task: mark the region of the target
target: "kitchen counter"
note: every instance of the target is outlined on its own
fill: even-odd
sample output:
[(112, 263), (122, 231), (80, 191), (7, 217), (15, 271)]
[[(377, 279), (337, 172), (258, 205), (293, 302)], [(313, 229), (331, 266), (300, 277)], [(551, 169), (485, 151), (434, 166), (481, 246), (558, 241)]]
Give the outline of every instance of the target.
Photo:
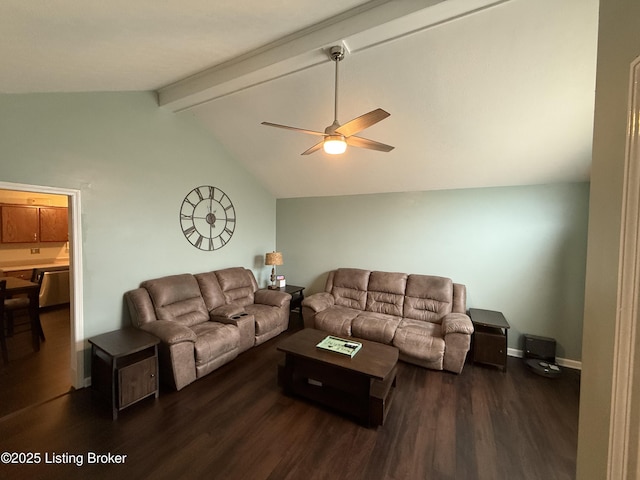
[(39, 295), (39, 304), (40, 308), (70, 303), (69, 276), (69, 261), (51, 259), (37, 263), (26, 263), (7, 265), (0, 265), (0, 276), (14, 277), (21, 278), (25, 280), (32, 280), (34, 269), (38, 269), (45, 270), (42, 280)]
[(37, 268), (48, 268), (64, 266), (69, 266), (68, 260), (66, 261), (51, 261), (36, 263), (13, 265), (0, 265), (0, 270), (7, 272), (13, 272), (23, 270), (29, 270)]

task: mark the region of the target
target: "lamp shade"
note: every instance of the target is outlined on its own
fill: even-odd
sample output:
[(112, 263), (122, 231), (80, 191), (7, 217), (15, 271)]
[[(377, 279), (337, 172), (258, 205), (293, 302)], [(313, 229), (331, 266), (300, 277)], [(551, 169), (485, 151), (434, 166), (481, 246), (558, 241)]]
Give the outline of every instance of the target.
[(283, 265), (283, 257), (281, 252), (277, 252), (273, 251), (275, 252), (266, 253), (265, 258), (265, 265)]

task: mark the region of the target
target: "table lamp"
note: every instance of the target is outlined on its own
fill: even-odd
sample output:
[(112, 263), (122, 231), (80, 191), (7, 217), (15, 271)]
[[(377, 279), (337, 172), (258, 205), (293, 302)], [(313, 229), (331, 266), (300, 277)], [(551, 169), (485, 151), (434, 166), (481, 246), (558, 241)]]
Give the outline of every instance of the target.
[(274, 252), (276, 251), (270, 253), (266, 253), (265, 258), (265, 265), (272, 265), (271, 277), (270, 277), (272, 284), (267, 288), (272, 289), (278, 289), (276, 282), (276, 275), (275, 266), (279, 265), (283, 265), (283, 257), (281, 252)]

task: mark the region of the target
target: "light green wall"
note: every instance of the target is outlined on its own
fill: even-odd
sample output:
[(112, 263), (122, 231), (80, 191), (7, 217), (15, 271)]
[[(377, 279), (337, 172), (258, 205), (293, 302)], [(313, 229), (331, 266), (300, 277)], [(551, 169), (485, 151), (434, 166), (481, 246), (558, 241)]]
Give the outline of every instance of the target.
[[(81, 190), (83, 246), (84, 328), (86, 337), (119, 328), (127, 319), (123, 306), (123, 292), (138, 286), (142, 280), (170, 274), (205, 271), (234, 266), (252, 268), (262, 286), (268, 279), (268, 272), (263, 265), (264, 252), (272, 250), (275, 244), (275, 198), (233, 160), (201, 125), (187, 115), (180, 116), (159, 108), (152, 93), (96, 93), (90, 94), (56, 94), (0, 95), (0, 181)], [(234, 203), (238, 220), (234, 236), (226, 246), (214, 252), (200, 251), (189, 244), (181, 232), (179, 221), (179, 207), (186, 194), (193, 188), (205, 184), (217, 186), (226, 192)]]
[(521, 350), (521, 333), (528, 333), (556, 338), (558, 357), (579, 361), (581, 357), (582, 325), (589, 187), (587, 183), (567, 184), (331, 197), (281, 199), (277, 201), (277, 246), (284, 256), (284, 265), (277, 270), (286, 275), (288, 283), (306, 286), (308, 294), (323, 290), (327, 271), (340, 267), (348, 267), (440, 275), (468, 285), (468, 306), (502, 311), (511, 325), (509, 347)]

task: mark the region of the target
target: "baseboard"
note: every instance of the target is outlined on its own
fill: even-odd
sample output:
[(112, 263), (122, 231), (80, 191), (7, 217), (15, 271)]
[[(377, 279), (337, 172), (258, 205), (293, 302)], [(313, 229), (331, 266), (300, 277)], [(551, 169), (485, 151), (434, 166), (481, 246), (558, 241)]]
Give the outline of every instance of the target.
[[(564, 367), (569, 368), (580, 370), (582, 369), (582, 363), (579, 361), (568, 359), (558, 357), (556, 360), (557, 364)], [(523, 358), (524, 355), (522, 350), (515, 349), (511, 348), (508, 348), (507, 351), (508, 356), (516, 357), (519, 358)]]

